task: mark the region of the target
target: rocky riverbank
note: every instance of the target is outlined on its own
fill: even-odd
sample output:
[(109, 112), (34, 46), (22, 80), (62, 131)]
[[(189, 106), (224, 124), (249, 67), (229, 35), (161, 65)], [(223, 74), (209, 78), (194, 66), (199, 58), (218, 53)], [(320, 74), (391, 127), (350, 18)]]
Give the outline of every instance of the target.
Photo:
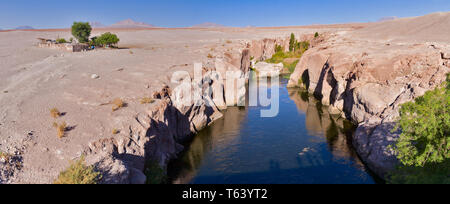
[[(439, 33), (435, 33), (440, 27), (444, 28), (450, 25), (450, 13), (438, 13), (421, 17), (395, 20), (371, 25), (363, 29), (350, 32), (340, 32), (330, 35), (322, 36), (316, 39), (311, 49), (306, 52), (298, 64), (290, 79), (289, 86), (302, 86), (306, 88), (325, 104), (329, 106), (330, 112), (341, 115), (360, 125), (353, 139), (353, 144), (361, 158), (374, 172), (383, 177), (399, 163), (395, 154), (389, 146), (394, 144), (400, 132), (392, 132), (399, 113), (400, 104), (411, 101), (438, 86), (445, 81), (446, 75), (450, 70), (450, 51), (449, 40), (444, 37), (450, 35), (450, 30), (442, 29)], [(412, 29), (423, 28), (416, 32), (412, 32)]]
[[(183, 149), (182, 143), (216, 120), (222, 117), (221, 111), (230, 106), (245, 105), (246, 88), (251, 64), (251, 58), (261, 61), (269, 58), (275, 53), (275, 45), (288, 45), (288, 38), (278, 38), (250, 41), (242, 48), (235, 52), (226, 52), (223, 58), (210, 59), (200, 68), (202, 77), (198, 79), (186, 72), (177, 72), (172, 77), (172, 83), (178, 84), (174, 87), (164, 86), (162, 90), (153, 94), (154, 98), (158, 99), (158, 105), (146, 112), (140, 113), (134, 117), (127, 130), (120, 134), (124, 137), (99, 140), (90, 144), (84, 152), (87, 163), (96, 166), (98, 171), (102, 172), (102, 178), (101, 183), (137, 184), (146, 182), (146, 176), (152, 175), (144, 175), (145, 166), (148, 161), (156, 162), (161, 168), (166, 169), (169, 162), (176, 158)], [(191, 100), (199, 93), (197, 100)], [(195, 90), (200, 90), (197, 94)], [(226, 73), (231, 71), (232, 74)]]

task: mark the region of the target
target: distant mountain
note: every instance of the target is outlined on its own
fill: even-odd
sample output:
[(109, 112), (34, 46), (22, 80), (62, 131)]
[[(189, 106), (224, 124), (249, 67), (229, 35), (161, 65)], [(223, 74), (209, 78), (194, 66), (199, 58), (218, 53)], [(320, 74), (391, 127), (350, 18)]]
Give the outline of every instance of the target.
[(398, 19), (398, 17), (394, 16), (390, 16), (388, 17), (383, 17), (378, 20), (378, 22), (382, 22), (394, 20)]
[(204, 23), (192, 26), (192, 28), (221, 28), (226, 27), (226, 26), (214, 23), (209, 22), (205, 22), (207, 23)]
[(141, 22), (137, 22), (130, 19), (126, 19), (128, 20), (121, 21), (107, 27), (114, 28), (155, 28), (155, 26), (153, 25)]
[(92, 28), (100, 28), (107, 27), (105, 25), (99, 22), (89, 22), (89, 24), (90, 24)]
[(30, 26), (20, 26), (16, 28), (14, 29), (16, 30), (34, 30), (34, 28)]

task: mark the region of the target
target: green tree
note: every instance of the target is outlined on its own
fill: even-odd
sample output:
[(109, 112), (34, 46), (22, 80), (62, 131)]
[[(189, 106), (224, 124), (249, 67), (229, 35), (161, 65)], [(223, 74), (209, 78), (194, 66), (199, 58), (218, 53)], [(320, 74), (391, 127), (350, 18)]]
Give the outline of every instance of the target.
[(109, 46), (117, 44), (120, 40), (117, 36), (118, 35), (113, 34), (109, 32), (103, 34), (95, 40), (96, 43), (103, 46)]
[(291, 33), (291, 35), (289, 45), (289, 50), (290, 52), (294, 51), (295, 45), (296, 45), (296, 41), (294, 33)]
[(275, 53), (278, 53), (283, 52), (283, 47), (280, 45), (276, 44), (275, 47)]
[(448, 84), (450, 79), (450, 75), (447, 75), (447, 82), (441, 86), (432, 91), (427, 92), (424, 96), (418, 98), (413, 102), (406, 103), (401, 106), (400, 113), (400, 118), (398, 122), (398, 128), (403, 130), (395, 147), (399, 159), (404, 166), (409, 166), (422, 167), (428, 164), (441, 163), (450, 158), (450, 88)]
[(319, 33), (317, 31), (314, 36), (314, 38), (315, 38), (319, 37)]
[(85, 43), (89, 41), (89, 37), (91, 33), (92, 29), (89, 23), (79, 22), (74, 22), (73, 26), (72, 27), (72, 35), (81, 43)]

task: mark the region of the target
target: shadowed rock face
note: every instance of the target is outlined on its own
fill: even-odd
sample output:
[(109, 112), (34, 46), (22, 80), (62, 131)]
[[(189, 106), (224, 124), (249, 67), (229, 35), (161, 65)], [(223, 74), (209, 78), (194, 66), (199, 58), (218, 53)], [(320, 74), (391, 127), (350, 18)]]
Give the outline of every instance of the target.
[[(307, 89), (312, 93), (325, 105), (330, 105), (330, 112), (339, 113), (360, 125), (354, 138), (353, 144), (362, 158), (378, 175), (383, 176), (397, 164), (394, 153), (388, 150), (387, 146), (394, 144), (399, 135), (390, 132), (395, 123), (400, 105), (421, 96), (427, 91), (435, 88), (445, 81), (446, 75), (450, 70), (449, 61), (445, 56), (450, 52), (449, 46), (445, 43), (430, 43), (422, 41), (417, 41), (413, 43), (396, 41), (392, 43), (384, 39), (369, 38), (365, 39), (359, 38), (350, 38), (354, 33), (339, 33), (335, 35), (326, 36), (328, 39), (318, 44), (306, 52), (298, 64), (295, 71), (291, 76), (289, 86), (306, 86), (302, 82), (307, 83)], [(402, 21), (395, 21), (385, 22), (389, 24), (397, 22), (399, 26), (403, 26)], [(417, 18), (406, 25), (423, 20)], [(447, 18), (450, 14), (448, 13), (441, 18)], [(377, 23), (376, 28), (383, 26)], [(368, 26), (367, 30), (374, 29)], [(365, 31), (354, 31), (360, 33)], [(428, 29), (435, 29), (433, 26)]]

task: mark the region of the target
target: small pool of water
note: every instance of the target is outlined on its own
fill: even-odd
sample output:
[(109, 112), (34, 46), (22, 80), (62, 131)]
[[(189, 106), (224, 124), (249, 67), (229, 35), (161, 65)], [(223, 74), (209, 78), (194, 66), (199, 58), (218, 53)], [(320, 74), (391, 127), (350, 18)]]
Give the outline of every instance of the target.
[(280, 110), (278, 116), (273, 118), (260, 118), (260, 110), (269, 107), (233, 107), (224, 112), (224, 117), (198, 134), (187, 146), (186, 151), (181, 154), (180, 158), (170, 163), (168, 169), (169, 177), (172, 183), (213, 184), (337, 184), (371, 184), (377, 181), (362, 163), (351, 146), (350, 140), (355, 128), (351, 123), (337, 116), (330, 115), (325, 107), (307, 93), (299, 89), (286, 88), (287, 79), (280, 79), (279, 91), (280, 95)]

